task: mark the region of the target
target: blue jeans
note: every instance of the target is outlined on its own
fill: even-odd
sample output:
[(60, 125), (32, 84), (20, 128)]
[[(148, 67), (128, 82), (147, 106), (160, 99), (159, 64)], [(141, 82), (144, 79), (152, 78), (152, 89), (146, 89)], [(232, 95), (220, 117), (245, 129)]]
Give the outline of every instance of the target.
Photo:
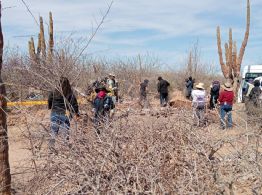
[(232, 106), (230, 105), (221, 105), (220, 108), (220, 114), (221, 124), (222, 128), (225, 128), (226, 126), (225, 116), (227, 115), (227, 127), (230, 128), (232, 127)]
[(59, 130), (62, 132), (63, 138), (64, 136), (65, 141), (68, 141), (69, 139), (69, 134), (70, 122), (68, 117), (64, 114), (59, 113), (51, 112), (51, 140), (50, 144), (54, 144), (55, 140), (56, 136), (57, 137)]

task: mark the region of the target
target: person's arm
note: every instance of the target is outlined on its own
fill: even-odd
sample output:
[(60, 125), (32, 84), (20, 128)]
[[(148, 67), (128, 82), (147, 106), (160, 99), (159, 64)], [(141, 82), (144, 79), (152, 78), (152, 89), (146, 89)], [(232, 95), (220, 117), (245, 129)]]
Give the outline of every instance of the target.
[(167, 86), (170, 86), (170, 84), (171, 83), (167, 82)]
[(158, 93), (160, 93), (160, 82), (158, 82), (157, 87)]
[(48, 98), (48, 109), (51, 109), (52, 108), (53, 100), (53, 92), (50, 92)]

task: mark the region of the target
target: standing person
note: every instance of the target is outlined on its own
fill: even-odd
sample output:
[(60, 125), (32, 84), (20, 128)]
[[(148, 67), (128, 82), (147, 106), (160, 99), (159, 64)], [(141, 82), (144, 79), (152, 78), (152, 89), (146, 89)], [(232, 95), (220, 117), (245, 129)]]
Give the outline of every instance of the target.
[(211, 86), (210, 95), (210, 107), (208, 107), (212, 110), (214, 109), (216, 104), (217, 104), (220, 90), (220, 82), (218, 81), (213, 81)]
[(251, 91), (249, 95), (249, 99), (253, 104), (254, 106), (258, 106), (259, 102), (259, 98), (260, 98), (262, 92), (260, 86), (260, 82), (259, 80), (255, 80), (254, 82), (254, 86)]
[(105, 87), (101, 85), (102, 86), (97, 87), (96, 90), (95, 90), (97, 94), (93, 102), (93, 108), (95, 113), (94, 120), (94, 124), (98, 134), (100, 134), (100, 130), (98, 128), (105, 120), (109, 119), (110, 115), (110, 113), (114, 108), (114, 104), (112, 100), (112, 97), (107, 95), (109, 92)]
[(109, 77), (107, 81), (107, 88), (109, 91), (108, 95), (111, 96), (115, 104), (116, 101), (116, 97), (115, 95), (116, 85), (115, 76), (112, 72), (111, 74), (110, 72)]
[[(203, 83), (200, 83), (196, 85), (196, 89), (194, 91), (193, 89), (191, 94), (192, 98), (192, 104), (194, 115), (194, 119), (198, 119), (197, 120), (197, 124), (199, 125), (203, 123), (204, 121), (205, 110), (206, 100), (206, 93), (205, 88)], [(196, 122), (195, 120), (193, 121)]]
[(70, 119), (72, 119), (73, 115), (76, 115), (77, 119), (79, 116), (79, 112), (78, 103), (76, 98), (72, 90), (69, 80), (65, 77), (61, 77), (59, 84), (56, 89), (51, 92), (50, 93), (48, 99), (48, 109), (51, 109), (51, 136), (50, 146), (53, 147), (55, 142), (55, 138), (57, 137), (59, 130), (61, 131), (66, 141), (69, 141), (69, 137)]
[(187, 92), (186, 97), (188, 99), (190, 99), (191, 95), (194, 85), (194, 81), (191, 76), (186, 80), (186, 88)]
[(149, 80), (145, 79), (143, 83), (140, 84), (140, 103), (143, 108), (147, 108), (148, 107), (147, 92), (147, 91)]
[[(219, 100), (220, 106), (220, 110), (221, 128), (223, 129), (227, 128), (225, 127), (231, 128), (233, 127), (232, 116), (232, 110), (234, 98), (234, 94), (232, 85), (230, 82), (226, 82), (222, 87), (223, 91), (220, 92), (218, 102)], [(225, 120), (226, 114), (227, 116), (227, 122)], [(227, 127), (226, 124), (226, 122), (227, 123)]]
[(168, 87), (170, 86), (169, 82), (168, 82), (161, 77), (158, 77), (158, 81), (159, 81), (157, 85), (158, 91), (158, 92), (160, 95), (160, 105), (162, 106), (166, 106), (168, 102)]

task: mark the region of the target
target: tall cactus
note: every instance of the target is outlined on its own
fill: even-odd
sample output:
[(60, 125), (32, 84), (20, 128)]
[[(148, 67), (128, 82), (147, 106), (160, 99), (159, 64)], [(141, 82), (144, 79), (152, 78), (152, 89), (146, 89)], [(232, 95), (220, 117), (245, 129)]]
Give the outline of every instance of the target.
[(42, 57), (45, 58), (46, 56), (46, 48), (45, 37), (44, 30), (43, 19), (44, 18), (40, 17), (40, 39), (41, 47)]
[(232, 30), (230, 27), (229, 32), (229, 39), (228, 43), (225, 44), (225, 53), (226, 63), (224, 62), (223, 57), (223, 53), (221, 45), (221, 41), (220, 28), (218, 25), (217, 30), (217, 42), (219, 58), (220, 63), (223, 74), (226, 79), (228, 79), (232, 80), (234, 89), (234, 92), (237, 93), (239, 86), (239, 81), (241, 66), (243, 58), (247, 44), (249, 36), (250, 24), (250, 2), (251, 1), (247, 0), (247, 4), (246, 29), (245, 36), (240, 49), (239, 53), (237, 53), (237, 46), (236, 42), (233, 42)]
[(37, 55), (36, 57), (35, 46), (33, 37), (31, 37), (31, 41), (30, 39), (28, 43), (29, 48), (29, 52), (30, 58), (31, 60), (36, 61)]
[(44, 28), (43, 19), (41, 16), (39, 17), (40, 25), (40, 31), (38, 35), (38, 40), (37, 49), (35, 52), (35, 47), (33, 38), (30, 39), (28, 43), (29, 47), (29, 52), (30, 58), (34, 60), (37, 64), (41, 58), (42, 61), (45, 61), (47, 56), (49, 61), (50, 60), (51, 60), (53, 56), (54, 44), (53, 22), (52, 13), (53, 12), (49, 12), (49, 39), (48, 46), (48, 51), (46, 51), (47, 49), (46, 47), (45, 36)]
[(52, 59), (54, 44), (54, 40), (53, 27), (53, 23), (52, 12), (49, 12), (49, 46), (48, 53), (49, 59)]
[(7, 103), (5, 96), (6, 96), (6, 91), (5, 86), (3, 83), (1, 75), (2, 68), (3, 48), (4, 43), (2, 31), (1, 20), (1, 13), (2, 9), (1, 4), (1, 0), (0, 3), (0, 109), (0, 160), (0, 194), (3, 195), (11, 195), (11, 177), (10, 173), (9, 156), (9, 147), (8, 142), (7, 127), (7, 123), (6, 119), (7, 119), (6, 113), (6, 109)]

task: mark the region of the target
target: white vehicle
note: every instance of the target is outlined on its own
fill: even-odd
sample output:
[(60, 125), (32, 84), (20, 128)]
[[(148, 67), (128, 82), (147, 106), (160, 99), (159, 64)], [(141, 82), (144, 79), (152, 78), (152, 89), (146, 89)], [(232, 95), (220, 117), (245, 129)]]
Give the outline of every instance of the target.
[(258, 78), (262, 77), (262, 65), (247, 65), (249, 66), (245, 66), (242, 72), (242, 79), (240, 88), (238, 94), (238, 102), (240, 103), (244, 101), (244, 98), (247, 92), (251, 82), (252, 84), (253, 82), (256, 78)]

